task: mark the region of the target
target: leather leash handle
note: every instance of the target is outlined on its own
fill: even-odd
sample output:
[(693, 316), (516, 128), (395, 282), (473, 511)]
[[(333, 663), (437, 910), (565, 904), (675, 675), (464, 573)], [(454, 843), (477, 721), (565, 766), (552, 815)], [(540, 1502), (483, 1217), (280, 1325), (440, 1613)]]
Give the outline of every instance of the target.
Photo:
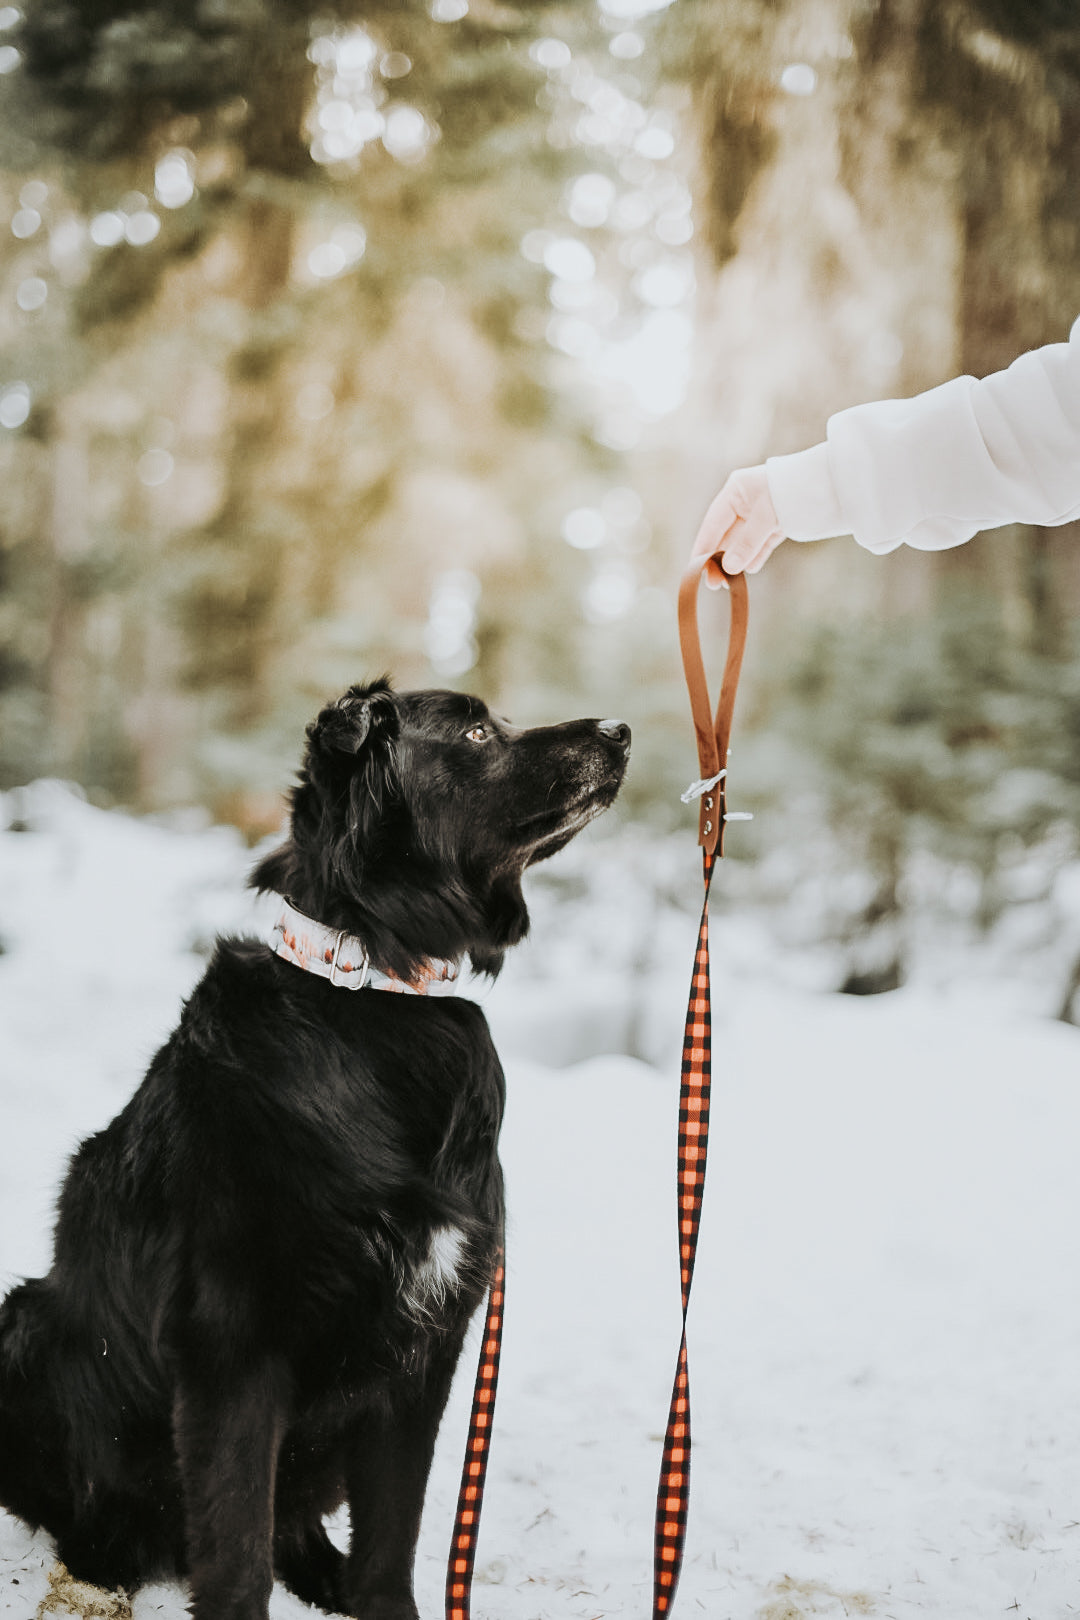
[(707, 558), (696, 558), (683, 574), (679, 590), (678, 611), (681, 653), (697, 744), (701, 782), (717, 782), (701, 794), (699, 816), (699, 843), (709, 855), (722, 855), (726, 808), (726, 773), (728, 750), (736, 695), (748, 628), (748, 589), (745, 574), (727, 576), (731, 618), (727, 655), (715, 717), (712, 713), (698, 629), (698, 589)]

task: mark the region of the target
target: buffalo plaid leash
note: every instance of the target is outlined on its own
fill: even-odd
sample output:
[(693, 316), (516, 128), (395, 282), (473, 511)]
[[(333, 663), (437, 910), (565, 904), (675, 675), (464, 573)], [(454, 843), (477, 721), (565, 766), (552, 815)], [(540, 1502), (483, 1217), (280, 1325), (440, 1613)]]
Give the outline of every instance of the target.
[(716, 862), (723, 854), (726, 823), (743, 817), (727, 809), (726, 794), (730, 731), (748, 624), (748, 592), (744, 574), (730, 577), (731, 626), (726, 660), (715, 718), (712, 714), (700, 646), (697, 616), (698, 589), (706, 558), (698, 558), (684, 575), (679, 592), (679, 625), (682, 656), (698, 747), (700, 778), (683, 794), (684, 803), (699, 799), (699, 842), (703, 851), (704, 895), (683, 1039), (677, 1165), (677, 1200), (682, 1318), (682, 1332), (658, 1482), (654, 1543), (653, 1620), (669, 1615), (682, 1568), (690, 1494), (691, 1433), (687, 1319), (695, 1263), (706, 1172), (711, 1086), (711, 1011), (708, 916), (710, 887)]
[[(699, 842), (703, 850), (704, 896), (683, 1040), (677, 1163), (677, 1198), (682, 1315), (682, 1332), (666, 1430), (656, 1500), (652, 1620), (666, 1620), (674, 1600), (682, 1567), (689, 1504), (691, 1432), (687, 1321), (705, 1182), (711, 1082), (711, 1016), (708, 926), (709, 893), (716, 860), (722, 856), (726, 823), (744, 818), (726, 809), (728, 745), (748, 622), (748, 595), (745, 576), (730, 576), (731, 627), (719, 701), (713, 719), (699, 640), (696, 597), (706, 558), (696, 559), (682, 579), (679, 596), (680, 644), (697, 741), (701, 777), (682, 795), (686, 803), (699, 798)], [(489, 1295), (446, 1583), (446, 1620), (471, 1620), (470, 1598), (499, 1367), (505, 1287), (504, 1249), (501, 1240)]]
[(681, 1573), (689, 1503), (691, 1436), (687, 1320), (704, 1189), (708, 1135), (711, 1076), (711, 1020), (708, 933), (708, 897), (715, 857), (706, 852), (703, 858), (705, 895), (699, 929), (683, 1041), (677, 1165), (677, 1196), (682, 1316), (682, 1333), (668, 1417), (657, 1495), (654, 1546), (653, 1616), (658, 1617), (669, 1613)]
[(501, 1240), (489, 1293), (484, 1330), (474, 1391), (464, 1466), (457, 1508), (446, 1583), (446, 1620), (469, 1620), (471, 1588), (495, 1402), (501, 1347), (505, 1281), (504, 1253)]

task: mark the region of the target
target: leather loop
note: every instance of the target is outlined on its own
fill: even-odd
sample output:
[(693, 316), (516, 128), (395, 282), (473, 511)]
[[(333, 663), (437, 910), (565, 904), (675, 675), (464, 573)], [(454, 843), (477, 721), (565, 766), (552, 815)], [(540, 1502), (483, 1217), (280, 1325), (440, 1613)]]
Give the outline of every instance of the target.
[[(712, 712), (700, 642), (698, 622), (698, 593), (703, 570), (710, 558), (695, 558), (682, 576), (678, 602), (680, 644), (698, 751), (700, 777), (707, 781), (726, 769), (733, 713), (748, 627), (748, 588), (745, 574), (726, 575), (731, 615), (727, 654), (715, 716)], [(701, 795), (699, 815), (699, 844), (710, 854), (722, 856), (726, 806), (726, 777), (722, 775), (715, 788)], [(714, 560), (722, 562), (722, 554)]]

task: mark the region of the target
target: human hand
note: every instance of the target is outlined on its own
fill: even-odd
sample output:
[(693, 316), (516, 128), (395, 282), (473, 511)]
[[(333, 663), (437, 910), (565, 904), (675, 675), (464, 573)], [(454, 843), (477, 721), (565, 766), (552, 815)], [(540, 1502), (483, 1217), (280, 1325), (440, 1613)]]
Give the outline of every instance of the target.
[(775, 548), (785, 537), (776, 514), (763, 465), (734, 471), (709, 507), (693, 545), (691, 559), (703, 556), (711, 558), (719, 551), (723, 551), (723, 570), (714, 559), (706, 564), (705, 581), (713, 590), (723, 587), (723, 573), (758, 572)]

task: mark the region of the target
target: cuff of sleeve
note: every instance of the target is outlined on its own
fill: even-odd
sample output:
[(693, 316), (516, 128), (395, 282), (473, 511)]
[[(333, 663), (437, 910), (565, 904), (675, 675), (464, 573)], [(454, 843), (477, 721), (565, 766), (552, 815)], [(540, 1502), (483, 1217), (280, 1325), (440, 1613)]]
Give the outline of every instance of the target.
[(765, 463), (767, 480), (780, 527), (785, 535), (796, 541), (810, 541), (851, 532), (851, 525), (846, 521), (832, 477), (826, 442), (810, 449), (790, 455), (769, 458)]

